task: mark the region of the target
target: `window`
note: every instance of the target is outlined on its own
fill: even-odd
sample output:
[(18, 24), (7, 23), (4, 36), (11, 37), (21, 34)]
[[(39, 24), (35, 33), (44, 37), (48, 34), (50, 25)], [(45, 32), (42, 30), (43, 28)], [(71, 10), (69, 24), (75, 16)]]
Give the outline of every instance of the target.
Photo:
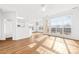
[(57, 33), (61, 34), (70, 35), (71, 33), (71, 16), (59, 16), (61, 17), (57, 17), (51, 18), (48, 22), (49, 26), (51, 30), (51, 33), (56, 33), (57, 35)]

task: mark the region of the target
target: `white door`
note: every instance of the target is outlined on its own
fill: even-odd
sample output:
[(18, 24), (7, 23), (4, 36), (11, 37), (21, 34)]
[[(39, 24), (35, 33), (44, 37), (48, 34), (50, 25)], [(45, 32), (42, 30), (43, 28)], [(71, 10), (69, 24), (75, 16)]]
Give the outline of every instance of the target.
[(13, 22), (11, 20), (5, 19), (4, 22), (4, 32), (5, 38), (7, 38), (12, 37), (13, 31)]

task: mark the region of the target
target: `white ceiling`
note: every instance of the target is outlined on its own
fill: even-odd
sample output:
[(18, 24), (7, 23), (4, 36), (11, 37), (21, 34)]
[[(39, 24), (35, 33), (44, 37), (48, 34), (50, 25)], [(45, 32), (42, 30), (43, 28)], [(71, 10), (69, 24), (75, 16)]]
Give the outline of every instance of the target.
[(24, 18), (29, 20), (30, 19), (34, 19), (39, 18), (45, 15), (51, 15), (61, 12), (72, 9), (74, 7), (79, 6), (79, 5), (73, 4), (75, 5), (71, 4), (49, 4), (45, 5), (46, 7), (46, 11), (44, 12), (42, 12), (42, 8), (41, 4), (0, 4), (0, 8), (1, 8), (5, 10), (15, 11), (17, 14), (17, 16), (24, 17)]

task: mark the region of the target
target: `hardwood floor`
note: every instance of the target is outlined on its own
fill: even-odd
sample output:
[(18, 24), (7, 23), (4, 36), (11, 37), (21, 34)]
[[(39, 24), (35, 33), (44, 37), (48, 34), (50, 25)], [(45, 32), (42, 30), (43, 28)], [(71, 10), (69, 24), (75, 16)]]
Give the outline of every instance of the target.
[(68, 54), (68, 53), (71, 54), (79, 54), (79, 41), (75, 40), (77, 41), (74, 40), (64, 39), (56, 37), (48, 36), (49, 35), (44, 35), (41, 33), (33, 33), (32, 37), (27, 39), (15, 40), (0, 40), (0, 54), (65, 54), (63, 53)]

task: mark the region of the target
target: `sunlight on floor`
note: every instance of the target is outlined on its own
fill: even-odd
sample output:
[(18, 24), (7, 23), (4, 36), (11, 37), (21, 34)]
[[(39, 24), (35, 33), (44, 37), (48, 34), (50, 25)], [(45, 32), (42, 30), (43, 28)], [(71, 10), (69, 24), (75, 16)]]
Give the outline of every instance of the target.
[(60, 53), (68, 53), (66, 47), (64, 43), (56, 42), (53, 49), (54, 50)]
[[(41, 36), (38, 38), (34, 40), (38, 41), (42, 41), (43, 39), (43, 38), (47, 37), (43, 43), (42, 42), (40, 46), (36, 51), (43, 54), (47, 53), (51, 54), (49, 53), (55, 53), (56, 52), (62, 54), (75, 53), (79, 53), (79, 44), (78, 44), (73, 40), (65, 39), (57, 37), (50, 36), (45, 35)], [(42, 47), (42, 45), (43, 45), (43, 46)]]
[(56, 54), (54, 53), (53, 52), (48, 50), (45, 48), (41, 46), (36, 50), (36, 51), (40, 53), (41, 54)]
[(48, 38), (44, 41), (43, 45), (49, 48), (51, 48), (53, 43), (53, 40)]
[(38, 44), (35, 43), (31, 43), (33, 44), (27, 45), (31, 48), (32, 48), (36, 45)]

